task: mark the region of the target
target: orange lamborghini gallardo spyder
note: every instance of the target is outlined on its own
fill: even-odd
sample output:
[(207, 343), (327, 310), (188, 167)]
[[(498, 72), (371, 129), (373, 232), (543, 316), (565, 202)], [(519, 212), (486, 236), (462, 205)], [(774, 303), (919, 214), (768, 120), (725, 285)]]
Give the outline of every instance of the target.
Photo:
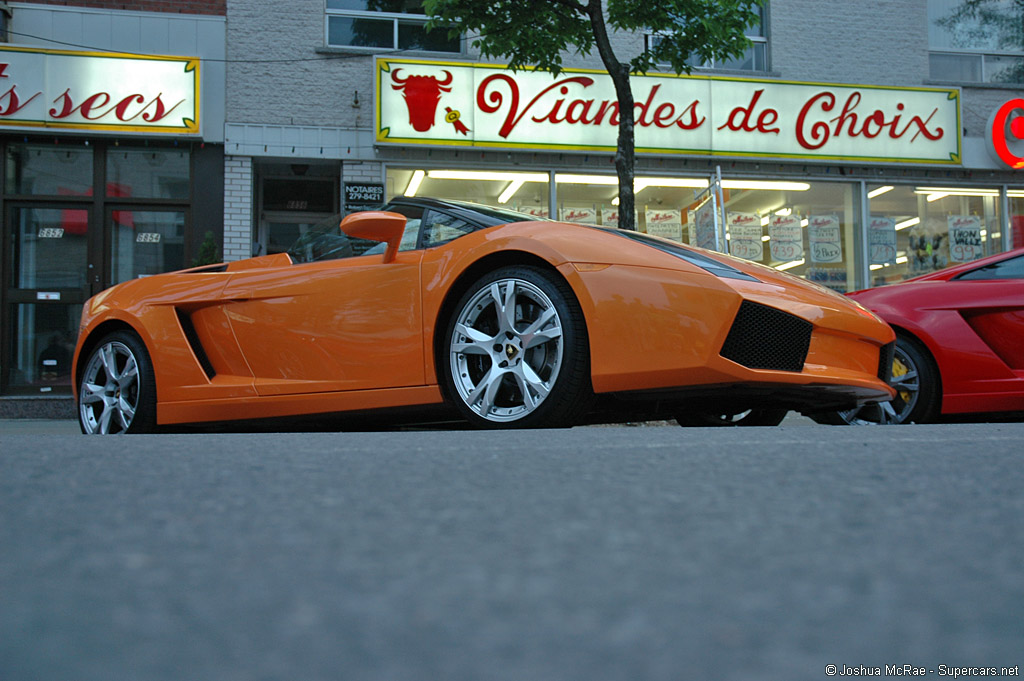
[(124, 282), (90, 299), (84, 308), (74, 365), (78, 411), (84, 433), (147, 433), (166, 425), (337, 415), (347, 420), (460, 419), (478, 427), (551, 427), (587, 422), (676, 417), (682, 424), (717, 423), (774, 424), (790, 409), (808, 413), (849, 408), (894, 396), (887, 383), (895, 335), (883, 321), (843, 296), (760, 265), (638, 233), (585, 225), (534, 220), (520, 214), (461, 202), (399, 198), (378, 211), (358, 212), (309, 230), (286, 252)]

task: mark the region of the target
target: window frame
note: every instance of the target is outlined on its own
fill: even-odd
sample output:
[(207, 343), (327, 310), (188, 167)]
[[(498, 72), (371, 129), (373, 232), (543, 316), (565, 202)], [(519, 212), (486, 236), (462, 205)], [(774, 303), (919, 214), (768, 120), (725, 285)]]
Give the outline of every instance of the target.
[[(401, 23), (424, 25), (428, 22), (427, 14), (391, 12), (368, 10), (334, 9), (327, 6), (327, 0), (324, 1), (324, 11), (323, 38), (325, 48), (331, 50), (340, 50), (370, 53), (393, 52), (406, 52), (439, 55), (461, 55), (465, 52), (464, 40), (460, 37), (457, 51), (442, 51), (423, 49), (411, 49), (401, 48), (399, 44)], [(332, 17), (345, 17), (355, 19), (370, 19), (384, 21), (390, 21), (392, 25), (392, 39), (390, 47), (331, 44), (330, 39), (330, 21)]]
[[(997, 81), (991, 79), (992, 69), (989, 64), (989, 60), (1010, 59), (1017, 59), (1024, 60), (1024, 45), (1010, 49), (1001, 49), (997, 47), (963, 47), (951, 45), (933, 45), (933, 28), (941, 17), (933, 15), (930, 4), (927, 18), (928, 30), (929, 80), (933, 82), (942, 82), (980, 84), (1003, 86), (1019, 86), (1023, 81)], [(931, 73), (931, 57), (934, 55), (938, 56), (976, 58), (980, 60), (980, 79), (976, 80), (953, 79), (936, 77)], [(948, 35), (944, 30), (942, 35)]]
[[(757, 26), (759, 35), (746, 35), (753, 45), (744, 52), (744, 56), (750, 51), (756, 49), (758, 45), (763, 46), (763, 69), (745, 69), (726, 66), (718, 66), (714, 61), (691, 65), (694, 70), (705, 71), (725, 71), (743, 73), (771, 73), (770, 49), (768, 33), (769, 11), (768, 2), (759, 7), (761, 18)], [(652, 39), (671, 35), (663, 32), (645, 32), (644, 37), (644, 51), (650, 51)], [(666, 62), (659, 66), (669, 66)]]

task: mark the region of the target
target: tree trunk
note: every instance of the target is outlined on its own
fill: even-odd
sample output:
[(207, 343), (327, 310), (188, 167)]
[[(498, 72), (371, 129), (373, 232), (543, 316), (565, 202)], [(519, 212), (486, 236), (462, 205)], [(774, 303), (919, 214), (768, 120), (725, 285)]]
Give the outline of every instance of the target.
[(634, 102), (629, 79), (629, 65), (618, 61), (612, 49), (606, 27), (601, 0), (590, 0), (587, 6), (587, 10), (594, 33), (596, 46), (615, 87), (619, 111), (619, 123), (615, 163), (619, 185), (619, 228), (635, 231), (637, 227), (635, 217), (634, 173), (635, 163), (634, 118)]

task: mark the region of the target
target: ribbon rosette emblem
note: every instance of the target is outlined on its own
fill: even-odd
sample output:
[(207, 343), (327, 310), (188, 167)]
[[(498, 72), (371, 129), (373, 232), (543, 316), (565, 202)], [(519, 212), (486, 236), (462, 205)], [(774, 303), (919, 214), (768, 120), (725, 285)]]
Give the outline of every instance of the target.
[(469, 130), (460, 120), (461, 115), (458, 110), (453, 110), (449, 107), (445, 106), (445, 110), (446, 112), (445, 121), (452, 124), (456, 132), (466, 135), (468, 134)]

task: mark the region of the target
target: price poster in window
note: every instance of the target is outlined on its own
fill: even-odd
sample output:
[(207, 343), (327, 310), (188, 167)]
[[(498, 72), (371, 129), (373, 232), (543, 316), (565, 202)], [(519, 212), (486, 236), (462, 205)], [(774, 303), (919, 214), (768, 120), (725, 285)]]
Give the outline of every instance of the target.
[(567, 222), (571, 222), (593, 224), (597, 224), (597, 214), (595, 209), (591, 208), (562, 208), (560, 211), (560, 220)]
[(607, 227), (618, 228), (619, 224), (619, 213), (618, 209), (601, 209), (601, 221), (602, 225)]
[(662, 237), (682, 242), (682, 219), (680, 210), (645, 210), (646, 226), (646, 230), (648, 234)]
[(968, 262), (984, 256), (981, 233), (981, 220), (979, 216), (948, 216), (947, 221), (950, 256), (950, 260), (954, 262)]
[(895, 262), (896, 256), (896, 240), (895, 219), (878, 216), (872, 216), (869, 223), (868, 242), (870, 257), (870, 264), (883, 264)]
[(842, 263), (841, 231), (838, 216), (829, 215), (827, 216), (808, 216), (808, 233), (810, 249), (810, 255), (812, 263)]
[(715, 205), (715, 201), (711, 200), (707, 200), (703, 205), (694, 212), (694, 233), (691, 237), (690, 243), (709, 250), (715, 250), (715, 234), (716, 228)]
[(763, 248), (761, 219), (756, 214), (729, 212), (728, 217), (728, 230), (730, 241), (730, 253), (734, 256), (751, 260), (759, 261), (763, 259)]
[(772, 259), (776, 261), (792, 261), (804, 259), (803, 240), (800, 216), (788, 215), (790, 216), (775, 215), (769, 223), (770, 251)]

